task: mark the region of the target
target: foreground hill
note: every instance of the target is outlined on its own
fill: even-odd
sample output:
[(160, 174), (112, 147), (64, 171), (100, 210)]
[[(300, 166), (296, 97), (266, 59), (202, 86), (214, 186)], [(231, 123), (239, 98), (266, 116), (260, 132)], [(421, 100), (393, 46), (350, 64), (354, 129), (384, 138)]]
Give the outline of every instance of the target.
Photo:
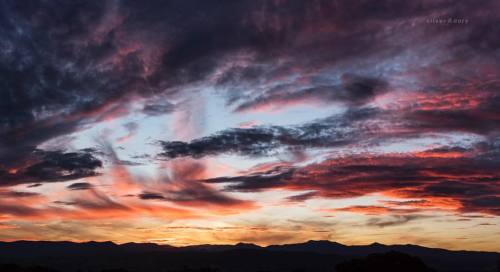
[(497, 271), (500, 258), (500, 254), (492, 252), (454, 251), (424, 247), (413, 245), (390, 245), (374, 244), (363, 246), (348, 246), (328, 241), (311, 241), (303, 243), (262, 247), (251, 244), (223, 245), (203, 245), (183, 247), (177, 247), (147, 243), (129, 243), (120, 245), (110, 242), (97, 242), (77, 243), (69, 242), (20, 241), (16, 242), (0, 242), (0, 263), (13, 263), (23, 265), (39, 265), (61, 271), (100, 271), (104, 269), (125, 269), (129, 271), (171, 271), (189, 269), (211, 268), (223, 271), (334, 271), (334, 267), (342, 262), (376, 253), (385, 253), (391, 251), (396, 251), (420, 258), (424, 263), (438, 271), (492, 271)]

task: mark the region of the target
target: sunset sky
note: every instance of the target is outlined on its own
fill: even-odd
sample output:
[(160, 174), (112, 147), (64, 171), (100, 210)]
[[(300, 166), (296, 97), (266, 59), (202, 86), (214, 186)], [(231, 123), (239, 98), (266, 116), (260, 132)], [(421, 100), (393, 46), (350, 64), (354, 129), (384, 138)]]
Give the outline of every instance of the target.
[(0, 241), (37, 240), (148, 242), (177, 245), (255, 243), (261, 245), (291, 243), (323, 239), (348, 244), (412, 244), (453, 249), (500, 251), (500, 1), (334, 1), (251, 0), (107, 1), (11, 1), (0, 1)]

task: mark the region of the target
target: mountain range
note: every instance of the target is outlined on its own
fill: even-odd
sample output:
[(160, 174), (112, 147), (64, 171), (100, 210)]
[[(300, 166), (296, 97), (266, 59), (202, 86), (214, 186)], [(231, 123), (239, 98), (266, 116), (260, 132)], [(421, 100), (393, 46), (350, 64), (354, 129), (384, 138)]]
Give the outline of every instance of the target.
[(0, 264), (13, 263), (23, 265), (39, 265), (62, 271), (100, 271), (108, 269), (123, 269), (141, 272), (152, 271), (177, 271), (188, 268), (216, 268), (222, 271), (327, 271), (333, 272), (335, 265), (343, 261), (361, 257), (371, 254), (395, 251), (418, 257), (437, 271), (450, 272), (482, 271), (488, 272), (500, 271), (500, 253), (494, 252), (464, 251), (456, 251), (412, 245), (385, 245), (377, 243), (359, 246), (349, 246), (329, 241), (310, 241), (302, 243), (279, 245), (273, 245), (262, 247), (254, 244), (242, 243), (234, 245), (199, 245), (180, 247), (150, 243), (136, 243), (116, 244), (112, 242), (87, 242), (83, 243), (42, 241), (18, 241), (14, 242), (0, 242)]

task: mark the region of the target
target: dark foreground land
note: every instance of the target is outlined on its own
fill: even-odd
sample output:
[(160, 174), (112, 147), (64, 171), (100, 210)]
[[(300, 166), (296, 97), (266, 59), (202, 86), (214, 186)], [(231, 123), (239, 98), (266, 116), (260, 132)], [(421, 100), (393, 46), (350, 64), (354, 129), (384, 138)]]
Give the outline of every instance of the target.
[(0, 272), (68, 272), (77, 271), (138, 272), (175, 271), (182, 272), (269, 271), (306, 271), (353, 272), (384, 271), (429, 272), (434, 271), (459, 272), (499, 272), (500, 253), (464, 251), (453, 251), (409, 245), (390, 245), (375, 244), (364, 246), (349, 246), (327, 241), (310, 241), (305, 243), (262, 247), (251, 244), (223, 245), (205, 245), (185, 247), (175, 247), (164, 245), (131, 243), (119, 245), (109, 242), (74, 243), (70, 242), (40, 242), (21, 241), (17, 242), (0, 242)]

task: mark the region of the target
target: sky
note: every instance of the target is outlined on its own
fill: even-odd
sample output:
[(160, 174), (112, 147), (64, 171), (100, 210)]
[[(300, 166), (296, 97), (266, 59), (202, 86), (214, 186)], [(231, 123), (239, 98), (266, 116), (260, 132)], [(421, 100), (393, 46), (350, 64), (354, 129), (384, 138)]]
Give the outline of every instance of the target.
[(41, 240), (148, 242), (174, 245), (255, 243), (261, 245), (294, 243), (312, 240), (329, 240), (351, 245), (374, 243), (411, 244), (452, 249), (500, 251), (500, 29), (500, 1), (385, 1), (200, 0), (174, 1), (1, 1), (0, 6), (0, 241)]

